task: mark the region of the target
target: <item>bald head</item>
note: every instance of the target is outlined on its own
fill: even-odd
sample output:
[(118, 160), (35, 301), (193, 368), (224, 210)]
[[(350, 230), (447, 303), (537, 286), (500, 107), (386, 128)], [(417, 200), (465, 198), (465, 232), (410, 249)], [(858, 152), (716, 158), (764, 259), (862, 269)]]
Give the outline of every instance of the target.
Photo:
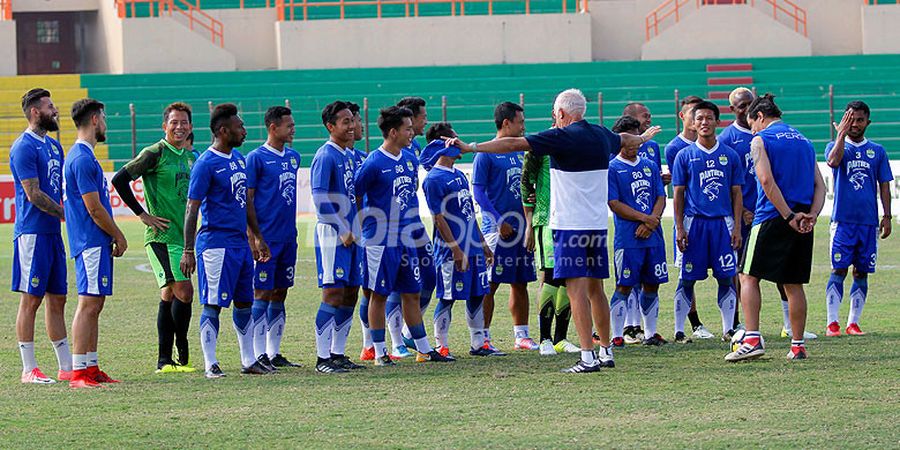
[(639, 132), (642, 133), (648, 129), (652, 124), (652, 118), (649, 110), (643, 103), (634, 102), (625, 106), (622, 115), (632, 117), (638, 120), (640, 124)]
[(745, 128), (749, 129), (749, 125), (747, 121), (747, 113), (749, 105), (754, 101), (754, 93), (745, 87), (738, 87), (731, 92), (729, 96), (730, 109), (735, 115), (737, 124)]

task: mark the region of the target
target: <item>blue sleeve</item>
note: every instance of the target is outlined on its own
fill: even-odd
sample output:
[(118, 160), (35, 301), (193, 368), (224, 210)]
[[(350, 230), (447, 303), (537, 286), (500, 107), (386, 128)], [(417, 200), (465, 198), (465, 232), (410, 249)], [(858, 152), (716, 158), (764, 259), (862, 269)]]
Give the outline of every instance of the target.
[(666, 145), (664, 150), (665, 154), (666, 162), (670, 172), (672, 172), (674, 177), (674, 171), (675, 159), (677, 155), (677, 151), (674, 144), (673, 144), (674, 141)]
[(619, 182), (618, 178), (618, 174), (611, 166), (608, 172), (608, 201), (618, 200), (620, 199), (618, 186)]
[(38, 156), (36, 152), (30, 150), (20, 141), (11, 152), (11, 164), (16, 173), (19, 181), (27, 179), (39, 178), (38, 165)]
[(556, 152), (561, 148), (567, 148), (569, 143), (566, 134), (560, 129), (556, 128), (552, 128), (541, 132), (528, 135), (525, 137), (528, 142), (533, 154), (540, 156), (548, 156)]
[(654, 193), (656, 197), (666, 197), (665, 185), (664, 184), (661, 177), (661, 172), (658, 165), (654, 163), (651, 167), (652, 171), (652, 182), (654, 186)]
[(329, 158), (323, 154), (318, 157), (314, 158), (310, 170), (310, 183), (312, 191), (329, 191), (331, 183), (331, 178), (333, 171), (333, 166), (330, 158)]
[(745, 183), (745, 174), (747, 171), (743, 164), (741, 160), (734, 151), (729, 152), (729, 157), (732, 161), (731, 167), (732, 175), (732, 183), (731, 181), (732, 186), (740, 186), (742, 187)]
[(648, 141), (649, 147), (652, 147), (654, 150), (653, 162), (656, 164), (658, 171), (661, 170), (661, 156), (658, 142), (652, 141)]
[(206, 164), (202, 163), (195, 164), (191, 172), (188, 194), (188, 198), (191, 200), (199, 200), (201, 201), (206, 198), (210, 185), (210, 174)]
[(80, 157), (72, 161), (72, 170), (78, 190), (81, 195), (94, 192), (98, 192), (103, 188), (97, 181), (96, 167), (91, 159), (86, 157)]
[(833, 148), (835, 143), (834, 142), (830, 142), (825, 146), (824, 157), (827, 159), (828, 158)]
[(676, 156), (670, 169), (672, 176), (672, 182), (673, 186), (686, 186), (689, 176), (687, 164), (685, 156), (686, 152), (679, 152), (677, 157)]
[(473, 195), (475, 200), (481, 208), (482, 212), (489, 215), (491, 220), (496, 224), (499, 222), (500, 214), (496, 209), (492, 203), (483, 184), (473, 184)]
[(877, 171), (876, 175), (879, 183), (889, 182), (893, 180), (893, 175), (891, 170), (889, 161), (883, 148), (879, 148), (879, 159)]
[(442, 208), (444, 193), (439, 183), (437, 183), (433, 180), (427, 178), (423, 184), (423, 189), (425, 194), (426, 202), (431, 213), (434, 215), (443, 213)]
[(376, 164), (367, 162), (364, 162), (356, 172), (354, 179), (355, 191), (360, 197), (366, 194), (370, 186), (374, 171), (372, 167)]
[(492, 161), (489, 155), (482, 153), (476, 153), (476, 154), (473, 160), (473, 178), (472, 185), (488, 185), (491, 172), (491, 165)]
[(261, 159), (263, 158), (258, 157), (256, 152), (251, 152), (246, 159), (247, 171), (247, 179), (246, 181), (248, 189), (257, 189), (258, 172), (262, 169)]

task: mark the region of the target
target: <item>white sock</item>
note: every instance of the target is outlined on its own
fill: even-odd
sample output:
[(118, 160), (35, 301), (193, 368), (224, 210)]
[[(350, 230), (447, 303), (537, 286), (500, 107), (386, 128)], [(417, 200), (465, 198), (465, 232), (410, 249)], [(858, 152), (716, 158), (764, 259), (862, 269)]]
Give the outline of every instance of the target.
[(790, 322), (789, 309), (789, 302), (786, 300), (782, 300), (783, 322), (783, 327), (786, 331), (789, 336), (792, 331), (792, 327)]
[(866, 295), (863, 290), (858, 289), (856, 290), (851, 289), (850, 298), (850, 304), (847, 325), (854, 324), (858, 324), (860, 318), (866, 301)]
[(37, 363), (35, 357), (34, 348), (34, 342), (18, 342), (23, 366), (23, 373), (30, 373), (33, 369), (37, 368)]
[(489, 328), (484, 328), (484, 336), (486, 341), (491, 341), (491, 333)]
[(685, 326), (685, 322), (690, 311), (691, 299), (685, 294), (683, 289), (677, 289), (675, 295), (674, 304), (675, 302), (675, 333), (684, 332)]
[(349, 318), (342, 326), (334, 328), (331, 346), (331, 353), (338, 355), (343, 355), (346, 351), (346, 344), (350, 331), (353, 319)]
[(449, 308), (442, 311), (434, 318), (434, 331), (437, 347), (449, 347), (449, 329), (451, 322), (451, 311)]
[(360, 319), (361, 328), (362, 332), (363, 348), (368, 348), (373, 346), (373, 342), (371, 336), (370, 329), (362, 319)]
[(211, 366), (218, 363), (216, 355), (217, 340), (218, 336), (218, 331), (209, 320), (201, 323), (200, 332), (200, 338), (201, 348), (204, 356), (205, 370), (209, 370)]
[(467, 306), (466, 311), (467, 323), (470, 333), (470, 344), (473, 350), (483, 347), (485, 341), (484, 326), (484, 314), (483, 303), (478, 306), (474, 312), (470, 312)]
[(88, 365), (88, 358), (86, 354), (73, 354), (73, 370), (83, 370), (87, 369)]
[(827, 319), (827, 324), (839, 321), (839, 311), (843, 296), (843, 284), (837, 285), (832, 285), (830, 282), (826, 289)]
[(379, 358), (387, 354), (385, 343), (383, 341), (381, 342), (375, 342), (373, 343), (375, 352), (375, 358)]
[(267, 329), (268, 327), (266, 315), (265, 314), (256, 321), (252, 322), (253, 350), (256, 357), (267, 353)]
[(639, 300), (640, 289), (636, 287), (632, 289), (627, 299), (626, 304), (625, 326), (637, 327), (641, 327), (641, 318)]
[(98, 359), (98, 353), (96, 352), (89, 352), (86, 354), (87, 358), (87, 367), (99, 366)]
[(642, 309), (641, 313), (643, 320), (645, 333), (645, 337), (648, 338), (654, 336), (657, 332), (657, 328), (659, 305), (658, 296), (655, 301), (646, 312)]
[(72, 371), (72, 358), (69, 345), (66, 337), (61, 339), (56, 341), (52, 341), (58, 361), (59, 370), (64, 371)]
[(412, 339), (412, 337), (408, 327), (404, 321), (402, 328), (402, 332), (401, 333), (403, 337), (408, 339)]
[[(513, 329), (515, 338), (518, 339), (524, 339), (529, 338), (529, 325), (514, 325)], [(490, 339), (489, 334), (487, 328), (485, 331), (488, 339)]]
[(428, 340), (427, 336), (415, 340), (416, 350), (421, 353), (428, 353), (434, 350)]
[(624, 329), (624, 325), (626, 320), (627, 308), (627, 298), (624, 298), (620, 293), (615, 292), (611, 298), (610, 311), (610, 315), (611, 333), (613, 338), (623, 337)]
[(612, 349), (611, 347), (604, 347), (600, 346), (599, 350), (597, 353), (597, 358), (601, 361), (607, 362), (614, 360)]
[(391, 339), (392, 345), (394, 348), (403, 346), (402, 331), (403, 326), (402, 313), (402, 307), (396, 307), (386, 319), (386, 323)]
[(269, 358), (273, 358), (280, 353), (280, 347), (283, 336), (285, 322), (283, 314), (273, 323), (267, 323), (266, 336), (266, 353)]
[(721, 315), (723, 334), (724, 335), (733, 328), (734, 317), (736, 306), (736, 293), (733, 285), (728, 287), (727, 291), (718, 300)]
[(248, 322), (246, 329), (240, 329), (237, 324), (233, 323), (236, 333), (238, 341), (242, 366), (246, 368), (251, 366), (256, 360), (256, 355), (254, 355), (254, 337), (250, 329), (252, 326), (252, 322)]
[(581, 360), (586, 363), (592, 365), (594, 364), (596, 360), (596, 356), (593, 350), (583, 350), (582, 348), (581, 355)]

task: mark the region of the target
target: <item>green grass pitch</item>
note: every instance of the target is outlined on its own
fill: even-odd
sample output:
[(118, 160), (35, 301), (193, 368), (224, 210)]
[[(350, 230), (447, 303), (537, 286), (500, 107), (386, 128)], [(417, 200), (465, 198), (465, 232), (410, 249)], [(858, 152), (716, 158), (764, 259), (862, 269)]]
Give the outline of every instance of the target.
[[(593, 375), (562, 375), (557, 370), (574, 362), (578, 355), (539, 357), (536, 352), (512, 352), (511, 321), (505, 306), (508, 290), (501, 288), (492, 332), (497, 346), (512, 353), (506, 358), (474, 359), (464, 351), (469, 341), (461, 304), (456, 307), (451, 343), (460, 360), (452, 364), (419, 364), (404, 360), (395, 368), (375, 368), (337, 377), (315, 374), (313, 317), (320, 300), (312, 248), (301, 244), (295, 288), (289, 294), (283, 354), (301, 361), (305, 367), (263, 377), (240, 376), (237, 344), (228, 312), (223, 313), (218, 355), (228, 378), (206, 381), (201, 373), (154, 375), (156, 352), (155, 319), (159, 294), (152, 276), (135, 268), (147, 262), (141, 239), (142, 225), (134, 220), (119, 221), (131, 243), (126, 255), (115, 263), (115, 291), (101, 317), (99, 355), (103, 369), (125, 382), (105, 389), (71, 391), (66, 385), (38, 386), (19, 384), (20, 363), (14, 330), (18, 294), (6, 293), (0, 303), (0, 432), (1, 448), (76, 447), (142, 447), (245, 448), (253, 446), (321, 448), (596, 447), (900, 447), (900, 431), (896, 417), (900, 407), (900, 236), (881, 242), (878, 272), (871, 279), (862, 328), (870, 334), (863, 337), (824, 338), (825, 312), (824, 287), (828, 277), (827, 218), (818, 224), (812, 283), (808, 287), (810, 329), (822, 337), (808, 343), (811, 360), (787, 362), (788, 340), (779, 338), (781, 310), (773, 285), (765, 285), (762, 328), (769, 353), (759, 362), (725, 364), (726, 345), (716, 340), (652, 348), (632, 346), (616, 352), (617, 368)], [(720, 320), (715, 300), (715, 283), (711, 280), (697, 284), (700, 315), (711, 331), (718, 332)], [(660, 333), (672, 339), (674, 280), (661, 288)], [(55, 375), (56, 361), (39, 317), (36, 337), (38, 361), (46, 373)], [(12, 252), (9, 238), (0, 247), (0, 280), (9, 280)], [(193, 366), (202, 367), (202, 355), (196, 338), (199, 307), (195, 301), (192, 349)], [(361, 337), (355, 318), (347, 353), (358, 357)], [(532, 287), (532, 335), (536, 334), (535, 283)], [(69, 295), (67, 324), (75, 308), (75, 295)], [(310, 218), (302, 218), (301, 241), (309, 230)], [(12, 225), (2, 225), (0, 231), (11, 237)], [(69, 263), (70, 292), (74, 291), (74, 276)], [(848, 306), (845, 300), (841, 313), (843, 326)]]

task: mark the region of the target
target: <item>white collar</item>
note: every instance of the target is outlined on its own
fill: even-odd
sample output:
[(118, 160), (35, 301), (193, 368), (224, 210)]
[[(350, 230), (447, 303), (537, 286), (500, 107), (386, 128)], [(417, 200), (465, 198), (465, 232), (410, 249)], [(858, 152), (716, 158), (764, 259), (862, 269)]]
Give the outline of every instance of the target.
[(769, 123), (766, 127), (767, 128), (768, 128), (773, 125), (777, 123), (781, 122), (781, 119), (777, 119)]
[(715, 152), (719, 147), (719, 143), (717, 140), (715, 145), (710, 149), (705, 148), (699, 141), (695, 142), (696, 146), (701, 150), (708, 154), (711, 154)]
[(77, 139), (75, 143), (76, 144), (81, 144), (89, 148), (92, 153), (94, 149), (94, 147), (89, 143), (81, 139)]
[(844, 140), (846, 144), (849, 144), (855, 147), (861, 147), (868, 143), (868, 142), (867, 138), (865, 138), (860, 142), (853, 142), (847, 135)]
[(232, 150), (232, 152), (228, 154), (223, 153), (210, 146), (207, 150), (218, 156), (227, 159), (232, 159), (234, 155), (234, 150)]
[(272, 147), (266, 143), (264, 143), (263, 146), (265, 149), (276, 155), (282, 158), (285, 154), (285, 150), (280, 151)]
[(678, 138), (679, 138), (686, 143), (691, 144), (695, 142), (684, 137), (683, 132), (678, 134)]
[(628, 160), (624, 158), (620, 155), (615, 156), (617, 157), (615, 158), (633, 167), (635, 167), (639, 164), (640, 160), (640, 159), (639, 155), (634, 162)]
[(378, 150), (391, 159), (395, 161), (399, 161), (402, 158), (403, 154), (402, 149), (401, 151), (398, 155), (394, 155), (382, 147), (379, 147)]
[(737, 130), (744, 133), (748, 134), (752, 134), (754, 133), (750, 130), (745, 128), (739, 125), (736, 120), (730, 124)]
[(23, 132), (31, 136), (35, 139), (43, 143), (47, 143), (46, 142), (45, 136), (43, 136), (39, 135), (29, 128), (25, 128), (27, 129)]
[(346, 154), (347, 150), (346, 148), (343, 148), (331, 140), (329, 139), (326, 144), (330, 146), (334, 149), (339, 151), (342, 153)]
[(438, 169), (453, 173), (455, 170), (454, 168), (450, 167), (442, 166), (444, 165), (435, 164), (433, 167), (433, 169)]

